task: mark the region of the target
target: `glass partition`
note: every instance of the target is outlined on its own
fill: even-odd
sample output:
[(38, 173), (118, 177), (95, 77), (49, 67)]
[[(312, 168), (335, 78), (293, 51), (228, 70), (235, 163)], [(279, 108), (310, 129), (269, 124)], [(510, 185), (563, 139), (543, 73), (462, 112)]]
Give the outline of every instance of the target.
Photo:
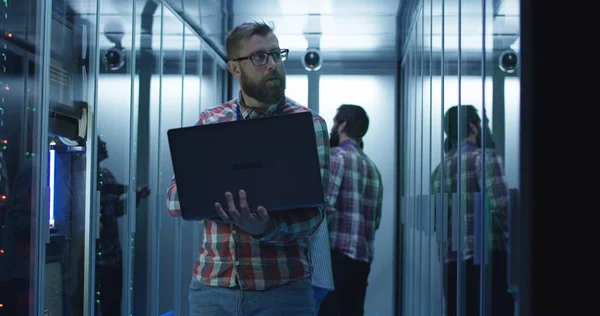
[[(159, 165), (162, 157), (159, 151), (162, 130), (159, 124), (162, 94), (161, 85), (162, 75), (164, 71), (164, 43), (162, 39), (165, 33), (165, 29), (163, 20), (165, 9), (160, 3), (148, 1), (145, 6), (139, 8), (138, 13), (141, 17), (140, 57), (139, 92), (138, 155), (138, 181), (142, 180), (149, 185), (151, 192), (146, 209), (140, 209), (139, 215), (136, 217), (137, 231), (141, 238), (136, 241), (136, 276), (134, 285), (140, 293), (134, 293), (138, 301), (135, 306), (137, 314), (152, 315), (158, 312), (160, 301), (160, 244), (161, 212), (164, 207), (164, 191), (161, 186), (164, 182), (159, 171)], [(137, 260), (145, 257), (145, 260)]]
[(216, 102), (220, 104), (228, 101), (227, 90), (227, 79), (228, 71), (224, 63), (220, 63), (216, 62), (216, 81), (218, 85), (217, 93), (216, 98)]
[(414, 305), (413, 314), (418, 315), (422, 315), (423, 286), (422, 277), (424, 264), (423, 260), (424, 240), (424, 236), (422, 226), (422, 222), (424, 211), (422, 188), (423, 179), (422, 174), (425, 168), (423, 150), (425, 146), (425, 140), (423, 136), (424, 115), (423, 92), (424, 88), (423, 81), (424, 64), (423, 47), (423, 9), (417, 17), (415, 31), (416, 31), (415, 67), (415, 95), (416, 97), (414, 105), (415, 128), (414, 132), (415, 138), (414, 159), (415, 185), (413, 198), (414, 226), (414, 240), (415, 244), (414, 251), (414, 298), (412, 301)]
[(213, 52), (209, 50), (207, 46), (203, 46), (202, 63), (202, 77), (201, 84), (202, 88), (201, 103), (201, 108), (202, 110), (213, 107), (219, 104), (217, 92), (218, 85), (217, 78), (217, 67), (215, 57)]
[(155, 213), (158, 223), (158, 242), (159, 250), (158, 254), (159, 266), (158, 283), (159, 291), (158, 314), (162, 315), (171, 311), (180, 314), (180, 288), (181, 282), (188, 283), (180, 278), (182, 266), (181, 261), (181, 219), (170, 216), (165, 210), (165, 196), (173, 175), (173, 171), (167, 135), (168, 129), (182, 127), (182, 112), (184, 68), (184, 25), (171, 11), (164, 8), (162, 22), (163, 26), (161, 40), (162, 71), (159, 81), (160, 97), (157, 109), (154, 109), (151, 119), (151, 130), (156, 130), (158, 134), (151, 148), (156, 151), (152, 154), (157, 156), (157, 168), (154, 174), (157, 178), (157, 199)]
[(95, 126), (95, 84), (97, 69), (97, 1), (5, 1), (0, 4), (2, 27), (0, 48), (2, 68), (0, 106), (0, 218), (1, 224), (0, 273), (0, 311), (9, 315), (80, 315), (94, 310), (95, 247), (99, 232), (99, 208), (94, 206), (101, 201), (96, 193), (95, 168), (96, 140), (92, 137)]
[[(2, 30), (0, 34), (0, 249), (0, 300), (3, 315), (28, 315), (40, 312), (45, 306), (44, 301), (35, 294), (44, 290), (44, 283), (38, 282), (37, 278), (46, 266), (45, 261), (46, 245), (49, 239), (49, 203), (42, 203), (48, 196), (48, 160), (47, 123), (42, 105), (48, 99), (43, 88), (48, 78), (47, 70), (42, 67), (43, 63), (49, 65), (49, 47), (46, 43), (46, 24), (51, 24), (51, 19), (45, 19), (51, 10), (51, 5), (44, 5), (44, 1), (31, 1), (9, 2), (5, 1), (0, 4), (0, 23)], [(51, 302), (46, 306), (62, 313), (64, 292), (62, 286), (63, 278), (62, 273), (58, 273), (59, 302)], [(59, 263), (50, 266), (59, 271), (64, 247), (60, 245), (55, 260), (48, 260)], [(38, 226), (44, 231), (41, 235)], [(34, 297), (33, 302), (28, 299)]]
[(137, 183), (147, 183), (151, 191), (147, 206), (141, 203), (136, 216), (136, 236), (143, 238), (136, 240), (134, 290), (134, 314), (165, 314), (186, 315), (188, 310), (188, 289), (202, 234), (202, 225), (197, 222), (187, 222), (170, 216), (165, 208), (165, 196), (173, 173), (167, 134), (168, 129), (194, 125), (198, 121), (201, 108), (216, 106), (218, 97), (223, 97), (219, 91), (223, 88), (225, 77), (217, 78), (217, 61), (211, 49), (166, 6), (150, 1), (137, 11), (141, 16), (141, 41), (139, 57), (139, 95), (137, 170)]
[(98, 142), (97, 165), (97, 185), (100, 192), (100, 238), (97, 243), (95, 294), (96, 305), (96, 313), (104, 315), (130, 315), (132, 311), (134, 246), (136, 209), (141, 201), (146, 199), (150, 192), (148, 186), (135, 180), (135, 149), (137, 130), (137, 93), (136, 41), (138, 36), (135, 21), (139, 20), (134, 14), (135, 4), (133, 0), (116, 2), (104, 2), (100, 7), (99, 24), (100, 28), (99, 43), (100, 61), (99, 65), (97, 111), (97, 138)]
[(401, 206), (402, 216), (403, 286), (403, 311), (410, 315), (512, 315), (518, 292), (513, 279), (517, 259), (510, 251), (519, 243), (514, 232), (519, 175), (518, 170), (519, 111), (518, 46), (518, 1), (509, 1), (498, 4), (490, 0), (432, 0), (421, 2), (407, 40), (408, 46), (402, 65), (403, 93), (400, 106), (403, 120), (401, 127), (402, 199)]
[(432, 38), (432, 17), (431, 13), (432, 5), (432, 0), (424, 0), (422, 14), (419, 27), (422, 31), (421, 48), (421, 62), (422, 66), (421, 77), (422, 92), (421, 103), (422, 122), (421, 137), (422, 141), (421, 160), (421, 185), (420, 189), (421, 215), (421, 222), (420, 226), (421, 236), (421, 265), (420, 282), (421, 286), (420, 293), (419, 309), (421, 315), (431, 315), (433, 310), (435, 310), (434, 304), (435, 300), (432, 295), (434, 275), (437, 259), (436, 251), (437, 245), (433, 237), (433, 195), (431, 194), (432, 154), (433, 139), (432, 128), (432, 119), (433, 117), (431, 99), (432, 88), (430, 79), (433, 67), (431, 50)]
[[(445, 205), (441, 189), (439, 192), (433, 190), (433, 182), (441, 183), (443, 176), (440, 172), (434, 174), (444, 157), (444, 138), (443, 119), (444, 113), (443, 104), (444, 87), (441, 79), (444, 73), (443, 60), (445, 56), (441, 50), (444, 41), (443, 32), (444, 18), (442, 20), (443, 0), (431, 0), (431, 33), (430, 37), (431, 45), (431, 71), (424, 84), (429, 86), (429, 94), (424, 96), (426, 103), (430, 104), (431, 111), (430, 136), (431, 140), (430, 175), (428, 184), (430, 188), (429, 192), (432, 204), (430, 223), (433, 235), (431, 249), (433, 257), (431, 275), (432, 286), (431, 297), (431, 315), (443, 315), (444, 310), (443, 297), (443, 290), (445, 282), (443, 271), (445, 259), (442, 247), (446, 229), (445, 222), (443, 222)], [(430, 9), (425, 7), (426, 12)]]
[[(171, 128), (194, 124), (199, 116), (201, 103), (213, 105), (226, 94), (223, 62), (219, 76), (215, 58), (205, 60), (202, 56), (214, 54), (203, 51), (202, 41), (158, 1), (27, 0), (0, 2), (0, 165), (0, 315), (149, 315), (173, 311), (177, 314), (187, 314), (187, 286), (200, 243), (201, 225), (169, 217), (164, 208), (164, 195), (172, 174), (166, 131)], [(208, 85), (202, 86), (202, 75), (206, 76)]]
[[(184, 44), (185, 46), (185, 59), (184, 72), (183, 93), (182, 126), (192, 126), (196, 124), (200, 116), (200, 101), (202, 93), (201, 88), (202, 58), (202, 43), (197, 36), (188, 29), (186, 29)], [(199, 253), (200, 243), (202, 235), (202, 223), (200, 222), (178, 220), (181, 226), (181, 260), (180, 264), (181, 268), (179, 277), (181, 281), (178, 291), (180, 292), (180, 315), (187, 315), (189, 308), (188, 296), (189, 292), (189, 286), (192, 276), (192, 269)]]
[(229, 30), (226, 30), (226, 25), (225, 13), (228, 9), (223, 6), (228, 2), (218, 1), (197, 1), (197, 11), (192, 8), (192, 12), (198, 12), (198, 20), (196, 21), (203, 29), (207, 31), (207, 35), (216, 43), (220, 44), (225, 48), (225, 33)]
[[(43, 177), (47, 174), (48, 200), (39, 198), (38, 202), (47, 201), (50, 233), (50, 238), (46, 242), (45, 262), (37, 262), (45, 268), (37, 277), (38, 282), (44, 282), (43, 292), (37, 292), (38, 298), (44, 301), (43, 314), (78, 315), (93, 313), (97, 299), (95, 285), (97, 248), (101, 235), (101, 192), (99, 191), (97, 166), (98, 142), (95, 138), (96, 132), (97, 95), (96, 84), (98, 69), (98, 12), (99, 4), (97, 0), (77, 1), (53, 0), (43, 6), (51, 5), (44, 14), (44, 49), (48, 49), (49, 59), (42, 60), (41, 67), (45, 70), (43, 85), (38, 91), (42, 94), (41, 115), (47, 116), (47, 127), (48, 136), (42, 157), (48, 158), (47, 170), (40, 168)], [(44, 227), (40, 227), (37, 233), (44, 234)], [(35, 311), (36, 315), (43, 313)]]

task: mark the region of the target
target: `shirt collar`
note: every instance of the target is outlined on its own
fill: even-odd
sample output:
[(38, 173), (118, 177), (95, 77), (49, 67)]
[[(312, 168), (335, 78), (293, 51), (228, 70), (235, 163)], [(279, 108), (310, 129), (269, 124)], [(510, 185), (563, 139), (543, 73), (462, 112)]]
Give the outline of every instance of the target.
[[(272, 104), (267, 107), (266, 111), (257, 111), (251, 108), (246, 106), (243, 97), (242, 91), (240, 90), (238, 97), (238, 106), (239, 104), (241, 114), (244, 119), (250, 118), (254, 118), (271, 115), (277, 108), (279, 104), (278, 103)], [(287, 104), (287, 99), (283, 102)]]
[(347, 139), (339, 144), (340, 147), (353, 147), (357, 149), (359, 149), (360, 148), (359, 143), (352, 139)]
[(478, 148), (480, 147), (477, 144), (465, 139), (464, 141), (463, 139), (462, 145), (467, 147)]

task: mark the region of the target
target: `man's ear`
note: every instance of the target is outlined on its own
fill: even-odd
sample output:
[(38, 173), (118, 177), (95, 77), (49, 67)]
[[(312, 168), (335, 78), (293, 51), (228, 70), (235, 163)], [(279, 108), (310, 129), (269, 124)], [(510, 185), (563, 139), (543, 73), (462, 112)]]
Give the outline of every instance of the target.
[(227, 67), (229, 71), (233, 76), (237, 77), (241, 74), (241, 70), (238, 62), (234, 61), (230, 61), (227, 63)]
[(344, 132), (346, 126), (346, 122), (345, 121), (341, 123), (340, 123), (338, 127), (338, 131), (339, 133)]
[[(476, 125), (472, 123), (468, 123), (471, 129), (471, 133), (469, 134), (476, 134), (478, 131), (478, 129)], [(467, 136), (469, 136), (468, 134)], [(478, 134), (477, 136), (479, 136)]]

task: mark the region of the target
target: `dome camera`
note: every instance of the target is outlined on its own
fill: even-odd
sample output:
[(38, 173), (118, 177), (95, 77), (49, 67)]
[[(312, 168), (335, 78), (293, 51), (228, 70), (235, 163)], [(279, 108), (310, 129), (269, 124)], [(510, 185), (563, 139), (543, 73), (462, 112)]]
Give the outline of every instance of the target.
[(120, 69), (121, 68), (122, 68), (125, 63), (125, 59), (123, 51), (124, 50), (120, 47), (116, 46), (107, 50), (105, 54), (103, 59), (104, 63), (111, 71), (115, 71)]
[(514, 50), (510, 49), (512, 50), (507, 50), (501, 53), (499, 59), (499, 68), (504, 72), (509, 73), (513, 73), (516, 71), (518, 64), (518, 56), (517, 54)]
[(321, 68), (322, 64), (322, 59), (321, 54), (319, 50), (315, 48), (309, 48), (305, 53), (302, 58), (302, 63), (304, 67), (307, 71), (317, 71)]
[(107, 50), (104, 55), (103, 60), (104, 64), (112, 71), (118, 70), (124, 66), (125, 62), (124, 49), (122, 46), (122, 40), (124, 36), (124, 28), (121, 22), (114, 20), (106, 22), (104, 30), (104, 34), (109, 41), (116, 45), (115, 46)]

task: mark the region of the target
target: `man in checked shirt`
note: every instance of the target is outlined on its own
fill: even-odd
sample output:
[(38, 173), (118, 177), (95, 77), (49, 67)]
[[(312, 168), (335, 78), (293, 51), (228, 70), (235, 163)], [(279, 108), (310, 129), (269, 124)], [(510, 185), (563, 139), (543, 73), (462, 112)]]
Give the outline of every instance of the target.
[(364, 303), (371, 263), (373, 259), (375, 231), (379, 228), (382, 210), (383, 185), (380, 173), (375, 165), (362, 150), (362, 139), (368, 130), (369, 118), (361, 106), (345, 104), (339, 107), (335, 117), (330, 139), (331, 153), (330, 181), (327, 197), (329, 205), (326, 211), (332, 253), (331, 257), (335, 290), (327, 295), (320, 307), (319, 316), (342, 316), (364, 315)]
[[(215, 201), (215, 208), (221, 219), (217, 221), (204, 220), (203, 240), (193, 272), (189, 295), (190, 314), (194, 316), (259, 315), (305, 316), (314, 314), (314, 303), (311, 284), (312, 263), (308, 252), (310, 243), (309, 238), (321, 224), (324, 210), (320, 208), (299, 209), (281, 213), (270, 213), (262, 206), (248, 205), (245, 191), (224, 192), (225, 205)], [(288, 114), (311, 111), (284, 96), (286, 80), (283, 62), (287, 59), (288, 49), (281, 49), (271, 27), (263, 23), (254, 22), (242, 24), (233, 29), (226, 39), (228, 58), (228, 69), (239, 82), (241, 89), (238, 98), (202, 112), (197, 125), (211, 124), (276, 115)], [(320, 116), (313, 112), (313, 118), (324, 191), (327, 187), (329, 176), (329, 147), (326, 123)], [(167, 194), (167, 211), (174, 216), (181, 216), (175, 178), (173, 179)], [(240, 135), (241, 142), (246, 137), (260, 137), (260, 135)], [(239, 205), (235, 204), (233, 194), (239, 195)], [(248, 212), (251, 207), (258, 208), (256, 213)]]
[[(447, 242), (440, 244), (446, 282), (445, 290), (447, 315), (452, 316), (457, 314), (457, 260), (464, 262), (464, 272), (461, 276), (467, 316), (479, 315), (480, 280), (481, 258), (475, 250), (475, 215), (476, 209), (475, 196), (485, 195), (484, 211), (488, 214), (483, 243), (490, 245), (485, 251), (490, 253), (489, 264), (484, 266), (487, 270), (485, 315), (510, 316), (514, 314), (514, 305), (512, 297), (507, 288), (507, 254), (508, 228), (507, 213), (509, 202), (508, 184), (505, 178), (502, 157), (493, 149), (495, 146), (486, 117), (483, 123), (475, 106), (462, 104), (460, 112), (461, 120), (459, 121), (459, 109), (456, 105), (446, 111), (444, 128), (446, 133), (444, 165), (437, 166), (432, 175), (432, 192), (448, 194), (448, 215), (447, 226), (435, 228), (446, 230)], [(457, 241), (452, 239), (452, 230), (459, 227), (452, 224), (452, 213), (460, 211), (452, 208), (452, 195), (462, 198), (462, 211), (463, 234), (460, 255)], [(485, 136), (485, 148), (482, 148), (482, 132)], [(459, 178), (461, 182), (460, 195), (459, 191)]]

